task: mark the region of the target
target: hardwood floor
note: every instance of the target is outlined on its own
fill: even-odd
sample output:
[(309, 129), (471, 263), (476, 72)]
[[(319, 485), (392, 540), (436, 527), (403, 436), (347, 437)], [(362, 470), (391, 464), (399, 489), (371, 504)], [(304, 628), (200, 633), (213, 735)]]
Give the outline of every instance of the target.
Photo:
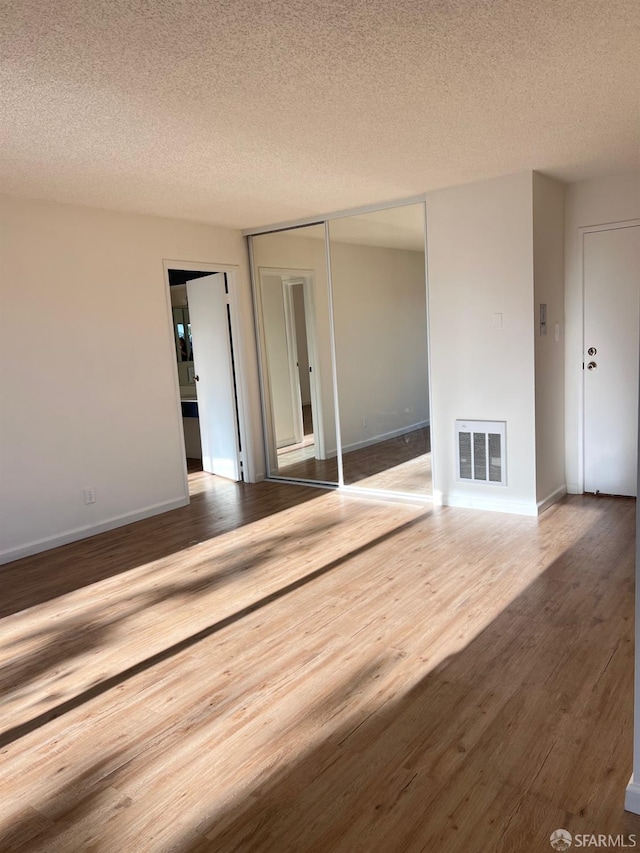
[[(430, 429), (426, 427), (343, 454), (344, 484), (365, 488), (378, 489), (422, 495), (432, 495), (432, 482), (430, 440)], [(338, 482), (337, 460), (333, 458), (325, 460), (316, 460), (309, 451), (301, 457), (294, 454), (283, 454), (278, 460), (279, 474), (293, 479), (304, 479), (319, 482)]]
[(430, 429), (427, 427), (404, 434), (370, 446), (344, 454), (344, 474), (345, 484), (368, 488), (379, 489), (425, 495), (432, 495), (432, 482), (430, 436)]
[(0, 735), (0, 850), (34, 853), (254, 851), (448, 851), (547, 851), (551, 832), (562, 826), (573, 833), (640, 833), (640, 819), (621, 810), (632, 761), (634, 500), (569, 497), (537, 519), (344, 498), (338, 493), (271, 483), (244, 487), (196, 472), (190, 475), (195, 495), (190, 507), (12, 564), (2, 571), (2, 728)]

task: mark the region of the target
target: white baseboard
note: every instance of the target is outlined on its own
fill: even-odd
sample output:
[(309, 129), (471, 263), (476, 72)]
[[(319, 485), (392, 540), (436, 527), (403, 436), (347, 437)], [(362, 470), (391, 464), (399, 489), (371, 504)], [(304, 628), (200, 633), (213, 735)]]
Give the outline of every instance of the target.
[(416, 431), (425, 427), (430, 426), (430, 421), (426, 420), (417, 423), (402, 427), (392, 431), (374, 436), (363, 440), (344, 445), (342, 449), (344, 453), (350, 452), (376, 444), (396, 437)]
[(537, 516), (563, 497), (567, 492), (567, 488), (563, 485), (540, 502), (514, 501), (484, 496), (476, 496), (465, 494), (442, 494), (441, 499), (442, 504), (448, 506), (462, 508), (476, 509), (488, 511), (522, 515), (533, 517)]
[(543, 512), (556, 502), (566, 495), (568, 490), (565, 484), (557, 489), (545, 498), (537, 503), (538, 512), (539, 514)]
[(633, 774), (625, 791), (624, 810), (640, 815), (640, 784), (634, 782)]
[(15, 548), (11, 548), (0, 552), (0, 565), (4, 564), (54, 548), (80, 540), (159, 514), (188, 505), (189, 497), (182, 497), (157, 504), (152, 505), (136, 511), (112, 517), (100, 523), (79, 527), (62, 533), (36, 540)]
[(466, 494), (442, 494), (441, 499), (443, 505), (452, 507), (473, 509), (529, 516), (538, 516), (538, 508), (536, 502), (515, 501), (498, 499), (490, 497), (474, 496)]
[(571, 483), (567, 483), (566, 488), (567, 494), (580, 494), (582, 493), (578, 487), (578, 485), (576, 484)]

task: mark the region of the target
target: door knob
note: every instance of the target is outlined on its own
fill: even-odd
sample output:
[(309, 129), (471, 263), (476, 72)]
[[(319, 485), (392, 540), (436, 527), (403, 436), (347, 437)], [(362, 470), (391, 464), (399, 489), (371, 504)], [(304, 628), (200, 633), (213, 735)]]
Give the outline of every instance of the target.
[(589, 356), (592, 357), (596, 355), (597, 353), (597, 349), (594, 347), (590, 347), (587, 351)]
[(588, 363), (587, 368), (589, 371), (593, 371), (597, 369), (597, 363), (593, 361), (592, 361)]

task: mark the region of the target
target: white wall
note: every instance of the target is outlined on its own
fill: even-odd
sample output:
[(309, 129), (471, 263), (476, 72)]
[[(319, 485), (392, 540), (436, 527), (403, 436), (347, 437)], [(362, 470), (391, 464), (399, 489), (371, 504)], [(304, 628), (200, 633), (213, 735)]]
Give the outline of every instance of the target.
[[(533, 247), (535, 312), (534, 319), (535, 363), (536, 459), (536, 494), (538, 503), (542, 505), (549, 499), (565, 492), (564, 343), (564, 185), (538, 173), (533, 173)], [(547, 305), (547, 334), (542, 336), (539, 324), (541, 303)]]
[[(166, 508), (186, 501), (180, 412), (176, 397), (176, 362), (163, 269), (163, 259), (237, 265), (241, 320), (246, 330), (252, 328), (252, 311), (245, 244), (240, 232), (186, 222), (4, 197), (0, 199), (2, 333), (0, 340), (0, 558), (4, 561)], [(254, 340), (246, 334), (238, 358), (247, 381), (250, 446), (246, 448), (258, 477), (264, 473)], [(84, 486), (96, 487), (97, 503), (85, 507), (82, 492)]]
[(332, 278), (341, 438), (345, 450), (424, 424), (429, 420), (425, 265), (423, 252), (341, 243), (333, 239), (334, 230), (339, 233), (341, 220), (330, 223)]
[[(434, 447), (434, 493), (448, 503), (491, 508), (535, 514), (536, 510), (536, 465), (533, 314), (533, 222), (531, 173), (525, 173), (433, 192), (427, 195), (427, 228), (431, 334), (432, 428)], [(507, 422), (507, 487), (461, 483), (456, 481), (454, 427), (456, 419), (502, 420)], [(493, 315), (502, 314), (503, 328), (495, 328)]]
[(640, 171), (580, 182), (568, 186), (565, 201), (565, 306), (566, 328), (565, 368), (566, 479), (568, 491), (574, 493), (579, 491), (581, 484), (582, 426), (580, 416), (582, 401), (583, 363), (583, 293), (581, 256), (582, 248), (578, 229), (582, 227), (640, 219)]

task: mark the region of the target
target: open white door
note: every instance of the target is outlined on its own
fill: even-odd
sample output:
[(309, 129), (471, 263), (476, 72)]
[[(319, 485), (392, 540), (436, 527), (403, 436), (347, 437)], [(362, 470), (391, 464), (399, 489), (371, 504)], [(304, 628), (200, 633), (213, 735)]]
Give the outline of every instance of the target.
[(240, 480), (240, 470), (236, 404), (234, 380), (224, 275), (217, 273), (186, 282), (193, 346), (194, 369), (198, 380), (196, 384), (202, 448), (203, 470), (235, 481)]
[(584, 439), (585, 491), (617, 495), (636, 496), (637, 484), (638, 356), (639, 348), (640, 258), (640, 226), (586, 232), (584, 236)]

